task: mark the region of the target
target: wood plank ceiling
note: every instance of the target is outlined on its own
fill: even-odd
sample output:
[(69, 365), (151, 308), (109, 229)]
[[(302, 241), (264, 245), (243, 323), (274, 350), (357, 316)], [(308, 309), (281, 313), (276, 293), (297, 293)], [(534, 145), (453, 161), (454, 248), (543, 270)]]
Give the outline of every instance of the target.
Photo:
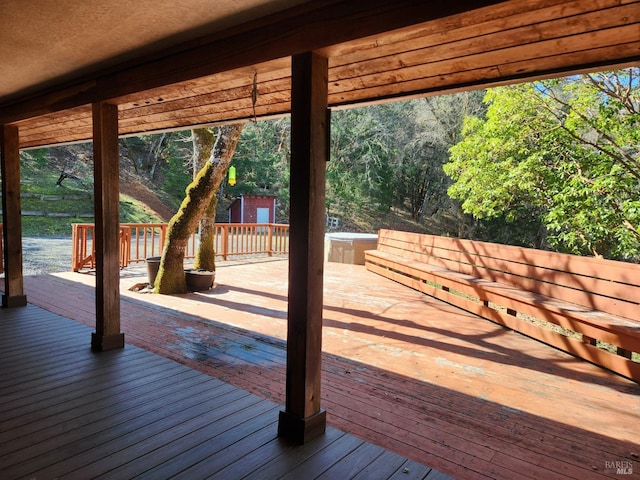
[[(131, 135), (289, 114), (290, 105), (290, 55), (306, 49), (314, 49), (329, 58), (329, 107), (341, 107), (401, 97), (436, 94), (555, 76), (562, 74), (640, 64), (640, 0), (514, 0), (506, 2), (463, 2), (457, 12), (444, 9), (432, 19), (413, 24), (411, 19), (390, 19), (388, 26), (407, 25), (387, 31), (382, 9), (368, 27), (360, 11), (350, 12), (345, 5), (350, 2), (335, 2), (334, 17), (323, 18), (330, 9), (313, 10), (307, 5), (297, 13), (271, 17), (226, 31), (204, 41), (192, 43), (168, 57), (153, 59), (145, 65), (108, 71), (100, 77), (89, 79), (23, 102), (15, 101), (0, 106), (0, 124), (10, 121), (19, 127), (21, 148), (90, 140), (92, 133), (90, 101), (109, 99), (119, 106), (120, 135)], [(141, 73), (157, 71), (157, 79), (150, 83)], [(351, 29), (348, 24), (359, 18), (366, 24)], [(419, 11), (419, 5), (404, 9), (403, 14)], [(275, 35), (277, 39), (264, 39), (267, 34)], [(415, 19), (430, 18), (427, 12)], [(362, 38), (362, 33), (380, 31)], [(339, 29), (347, 34), (331, 34)]]

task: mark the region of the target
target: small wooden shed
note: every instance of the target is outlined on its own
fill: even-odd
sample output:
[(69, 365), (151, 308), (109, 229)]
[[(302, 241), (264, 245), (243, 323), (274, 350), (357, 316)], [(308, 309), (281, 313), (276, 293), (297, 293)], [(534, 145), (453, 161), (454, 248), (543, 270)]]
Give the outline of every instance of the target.
[(276, 203), (277, 197), (272, 195), (242, 195), (229, 206), (229, 223), (275, 223), (275, 219)]

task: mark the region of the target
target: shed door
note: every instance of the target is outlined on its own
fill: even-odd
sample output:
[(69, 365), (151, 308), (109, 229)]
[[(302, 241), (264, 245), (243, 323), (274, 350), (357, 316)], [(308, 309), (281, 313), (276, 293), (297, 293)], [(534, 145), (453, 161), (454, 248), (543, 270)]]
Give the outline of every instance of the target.
[(256, 223), (270, 223), (270, 209), (268, 208), (262, 208), (258, 207), (256, 212), (256, 216), (257, 218)]

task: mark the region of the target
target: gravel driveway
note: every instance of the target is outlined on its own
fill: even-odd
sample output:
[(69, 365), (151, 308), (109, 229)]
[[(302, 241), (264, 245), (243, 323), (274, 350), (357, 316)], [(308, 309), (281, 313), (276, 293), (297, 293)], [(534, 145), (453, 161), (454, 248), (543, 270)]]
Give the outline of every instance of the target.
[(72, 242), (70, 237), (63, 238), (23, 237), (22, 241), (23, 247), (23, 275), (34, 275), (66, 271), (71, 271)]

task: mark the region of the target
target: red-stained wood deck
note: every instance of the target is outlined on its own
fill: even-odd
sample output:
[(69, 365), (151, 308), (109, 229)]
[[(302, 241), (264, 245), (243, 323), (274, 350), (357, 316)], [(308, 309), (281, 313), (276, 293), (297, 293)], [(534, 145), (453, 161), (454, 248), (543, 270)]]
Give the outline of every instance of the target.
[[(539, 479), (572, 478), (582, 480), (608, 478), (640, 478), (640, 385), (366, 271), (364, 267), (329, 263), (325, 267), (325, 301), (323, 351), (323, 404), (332, 426), (458, 478)], [(256, 260), (252, 262), (220, 262), (214, 291), (175, 296), (133, 293), (127, 288), (146, 279), (141, 269), (124, 269), (122, 281), (122, 328), (127, 342), (167, 357), (279, 404), (284, 404), (287, 270), (286, 260)], [(24, 278), (28, 302), (90, 325), (94, 315), (93, 275), (67, 273)], [(612, 468), (618, 462), (632, 466), (634, 474), (621, 477)]]

